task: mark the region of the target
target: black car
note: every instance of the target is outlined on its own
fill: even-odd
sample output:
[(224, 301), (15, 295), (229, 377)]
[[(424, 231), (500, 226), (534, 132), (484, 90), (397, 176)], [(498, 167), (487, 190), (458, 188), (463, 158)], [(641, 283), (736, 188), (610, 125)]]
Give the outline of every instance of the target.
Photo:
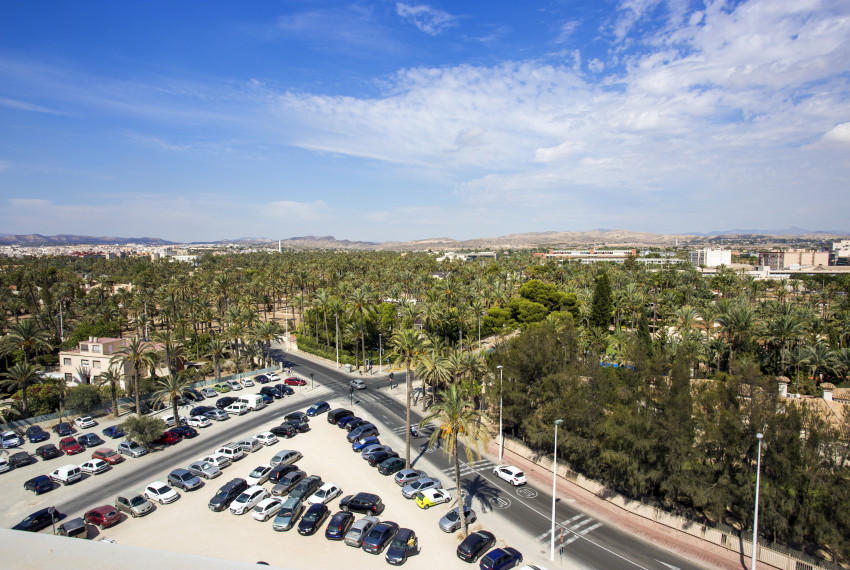
[(41, 446), (40, 446), (35, 450), (35, 454), (39, 456), (44, 460), (48, 460), (63, 455), (63, 452), (57, 448), (54, 444), (46, 444)]
[(378, 495), (362, 492), (355, 495), (349, 495), (343, 498), (340, 502), (340, 509), (344, 511), (353, 512), (357, 512), (369, 515), (376, 515), (382, 510), (383, 504), (381, 499)]
[(347, 409), (342, 408), (338, 408), (328, 412), (327, 421), (331, 424), (336, 424), (341, 418), (354, 415), (352, 411)]
[(295, 498), (303, 500), (316, 492), (322, 484), (323, 482), (321, 477), (317, 475), (311, 475), (301, 480), (289, 494), (289, 498)]
[(266, 384), (270, 382), (270, 380), (268, 376), (261, 374), (254, 377), (253, 381), (260, 384)]
[(363, 541), (362, 545), (362, 549), (367, 552), (373, 554), (380, 554), (393, 538), (399, 529), (399, 525), (391, 521), (383, 521), (375, 525)]
[(457, 556), (462, 560), (470, 563), (475, 561), (495, 544), (496, 540), (494, 534), (484, 530), (470, 533), (457, 548)]
[(32, 491), (37, 495), (53, 490), (53, 481), (47, 475), (40, 475), (25, 482), (23, 486), (25, 490)]
[(222, 410), (236, 401), (236, 398), (232, 397), (225, 396), (218, 399), (215, 404), (216, 408), (220, 409)]
[(41, 427), (37, 425), (33, 425), (28, 427), (25, 433), (26, 436), (31, 443), (37, 443), (49, 439), (49, 433), (45, 432)]
[(195, 406), (190, 412), (190, 417), (199, 416), (203, 416), (206, 412), (215, 410), (217, 408), (210, 406)]
[(349, 432), (351, 432), (355, 429), (369, 422), (368, 421), (360, 418), (354, 418), (345, 424), (344, 428)]
[(298, 431), (294, 426), (286, 422), (278, 426), (269, 429), (269, 431), (276, 436), (290, 438), (296, 435)]
[(58, 435), (64, 437), (72, 434), (73, 429), (70, 423), (64, 422), (60, 422), (53, 427), (53, 431)]
[(284, 418), (285, 421), (300, 420), (300, 421), (309, 422), (309, 417), (303, 412), (298, 411), (287, 414)]
[(63, 516), (60, 512), (53, 507), (48, 507), (35, 512), (30, 515), (13, 527), (13, 530), (19, 530), (35, 532), (50, 526), (55, 522), (60, 520)]
[(194, 428), (187, 426), (180, 426), (169, 429), (168, 431), (175, 433), (180, 436), (186, 438), (193, 438), (199, 435), (198, 431)]
[(273, 387), (277, 389), (284, 395), (293, 395), (295, 390), (291, 387), (284, 384), (275, 384)]
[(193, 388), (187, 389), (185, 394), (188, 399), (192, 401), (199, 402), (204, 400), (205, 398), (201, 392)]
[(370, 466), (375, 467), (387, 459), (398, 457), (400, 456), (397, 452), (388, 450), (384, 450), (370, 454), (367, 459)]
[(386, 459), (378, 465), (378, 472), (383, 475), (391, 475), (399, 471), (404, 468), (406, 464), (405, 460), (398, 457), (394, 457), (392, 458)]
[(326, 528), (325, 537), (330, 540), (343, 540), (346, 534), (353, 524), (355, 517), (351, 512), (339, 511), (333, 515)]
[(419, 553), (418, 540), (415, 534), (411, 529), (400, 528), (387, 549), (385, 558), (388, 563), (394, 565), (399, 565), (403, 564), (409, 556), (412, 556)]
[(272, 386), (263, 386), (260, 390), (260, 394), (268, 395), (276, 399), (279, 399), (283, 397), (283, 394), (278, 390)]
[(285, 465), (280, 464), (275, 466), (269, 474), (269, 481), (276, 484), (286, 475), (291, 472), (299, 470), (297, 465), (293, 464)]
[(221, 487), (214, 497), (209, 502), (209, 509), (215, 512), (219, 512), (225, 510), (244, 490), (248, 488), (248, 484), (246, 480), (241, 478), (235, 478)]
[(84, 434), (77, 437), (79, 443), (80, 443), (86, 447), (95, 447), (104, 444), (105, 442), (104, 440), (95, 434)]
[(37, 459), (28, 453), (23, 451), (12, 454), (8, 459), (8, 462), (11, 467), (15, 468), (19, 468), (37, 462)]
[(293, 427), (297, 431), (301, 433), (306, 432), (310, 430), (310, 426), (308, 422), (302, 420), (293, 419), (283, 423)]
[(302, 535), (311, 535), (315, 533), (329, 515), (329, 510), (326, 504), (320, 503), (311, 505), (306, 511), (302, 517), (298, 525), (298, 533)]

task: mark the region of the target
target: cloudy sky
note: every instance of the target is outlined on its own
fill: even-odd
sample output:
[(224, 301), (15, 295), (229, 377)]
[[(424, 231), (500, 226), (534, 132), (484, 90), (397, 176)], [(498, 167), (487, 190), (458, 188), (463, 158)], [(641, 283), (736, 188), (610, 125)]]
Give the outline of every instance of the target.
[(669, 233), (703, 232), (736, 228), (850, 230), (850, 4), (845, 0), (754, 0), (741, 2), (672, 0), (452, 1), (188, 1), (70, 1), (0, 2), (0, 233), (154, 236), (179, 241), (311, 235), (375, 241), (452, 237), (460, 239), (532, 231), (614, 228)]

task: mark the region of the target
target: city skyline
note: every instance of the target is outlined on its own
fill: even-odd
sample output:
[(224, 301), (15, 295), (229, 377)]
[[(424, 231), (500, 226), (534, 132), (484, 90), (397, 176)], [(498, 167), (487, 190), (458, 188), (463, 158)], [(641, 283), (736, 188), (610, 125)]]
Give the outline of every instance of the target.
[(799, 227), (845, 231), (850, 167), (850, 6), (841, 2), (787, 0), (701, 3), (624, 0), (620, 2), (549, 2), (533, 8), (513, 3), (311, 2), (248, 5), (214, 2), (74, 5), (60, 2), (0, 5), (0, 120), (4, 134), (0, 152), (0, 233), (154, 236), (176, 242), (313, 235), (381, 242), (445, 237), (465, 239), (535, 231), (587, 230), (602, 227), (671, 234), (704, 233), (728, 227)]

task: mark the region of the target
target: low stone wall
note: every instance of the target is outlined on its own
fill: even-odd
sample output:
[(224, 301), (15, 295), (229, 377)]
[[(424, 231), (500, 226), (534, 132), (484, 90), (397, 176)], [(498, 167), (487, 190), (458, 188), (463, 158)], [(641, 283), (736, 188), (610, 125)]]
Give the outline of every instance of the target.
[[(571, 482), (613, 505), (631, 513), (680, 532), (688, 534), (736, 553), (742, 553), (749, 560), (752, 552), (752, 542), (740, 539), (736, 534), (728, 533), (664, 511), (625, 497), (598, 482), (585, 477), (559, 462), (557, 466), (557, 476)], [(762, 564), (782, 570), (842, 570), (839, 565), (823, 561), (816, 561), (801, 553), (791, 555), (759, 544), (757, 560)], [(504, 448), (548, 471), (553, 471), (553, 458), (534, 451), (521, 442), (505, 437)]]

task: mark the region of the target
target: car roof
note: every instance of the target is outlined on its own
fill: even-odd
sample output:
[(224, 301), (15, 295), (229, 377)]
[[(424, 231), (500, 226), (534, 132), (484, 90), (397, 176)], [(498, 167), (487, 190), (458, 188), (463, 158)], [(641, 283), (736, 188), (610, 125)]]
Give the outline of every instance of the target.
[(115, 507), (110, 505), (103, 505), (89, 510), (88, 512), (97, 512), (102, 514), (107, 513), (113, 510), (115, 510)]
[(413, 530), (406, 528), (401, 528), (397, 531), (395, 539), (407, 540), (410, 536), (415, 534)]

